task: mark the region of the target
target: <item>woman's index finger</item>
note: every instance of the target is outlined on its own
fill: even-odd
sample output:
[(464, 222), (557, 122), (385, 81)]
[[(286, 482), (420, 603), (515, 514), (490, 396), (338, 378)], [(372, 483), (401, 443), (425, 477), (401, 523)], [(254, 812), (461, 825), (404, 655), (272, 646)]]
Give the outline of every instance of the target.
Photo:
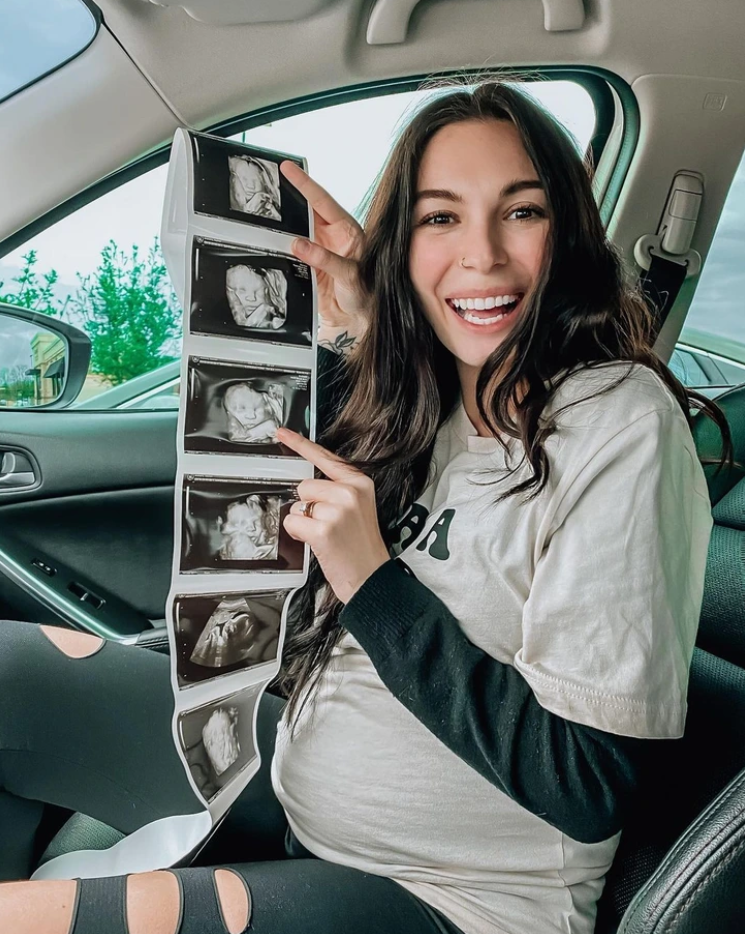
[(355, 221), (350, 214), (336, 202), (334, 198), (319, 184), (315, 181), (301, 168), (295, 163), (289, 160), (285, 160), (280, 165), (280, 170), (296, 189), (306, 198), (313, 209), (326, 223), (333, 223), (343, 220)]
[(277, 437), (282, 443), (289, 447), (324, 473), (331, 480), (341, 480), (356, 472), (355, 468), (351, 467), (342, 459), (333, 454), (318, 444), (297, 433), (283, 427), (278, 430)]

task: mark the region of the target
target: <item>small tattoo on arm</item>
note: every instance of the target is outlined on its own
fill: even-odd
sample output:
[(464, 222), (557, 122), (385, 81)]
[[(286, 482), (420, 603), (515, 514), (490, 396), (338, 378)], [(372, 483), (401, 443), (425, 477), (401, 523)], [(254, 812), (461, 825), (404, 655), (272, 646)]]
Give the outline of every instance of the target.
[(319, 340), (318, 346), (323, 347), (335, 353), (342, 355), (348, 355), (358, 342), (357, 336), (353, 335), (349, 335), (349, 331), (345, 331), (338, 334), (333, 341), (329, 340)]

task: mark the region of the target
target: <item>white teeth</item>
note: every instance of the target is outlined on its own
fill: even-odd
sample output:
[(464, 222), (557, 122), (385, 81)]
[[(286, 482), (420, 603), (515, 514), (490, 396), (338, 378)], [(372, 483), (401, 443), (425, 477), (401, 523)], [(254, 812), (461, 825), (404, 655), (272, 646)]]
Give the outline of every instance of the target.
[(493, 308), (498, 308), (517, 301), (518, 295), (499, 295), (482, 298), (455, 298), (449, 300), (455, 309), (463, 311), (472, 310), (489, 310)]
[(495, 323), (505, 317), (505, 314), (500, 314), (494, 317), (486, 318), (482, 318), (466, 313), (462, 316), (465, 320), (471, 323), (484, 326), (493, 323)]

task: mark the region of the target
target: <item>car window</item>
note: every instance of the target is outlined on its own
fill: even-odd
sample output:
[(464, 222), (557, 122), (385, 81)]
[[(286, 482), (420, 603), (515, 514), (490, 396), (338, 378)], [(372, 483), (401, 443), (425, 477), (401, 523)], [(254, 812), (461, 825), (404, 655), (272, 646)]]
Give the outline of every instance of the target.
[[(686, 379), (670, 364), (673, 370), (685, 384), (693, 388), (712, 386), (725, 387), (745, 383), (745, 154), (730, 189), (681, 334), (678, 349), (686, 348), (689, 356), (694, 353), (702, 367), (681, 369)], [(707, 360), (714, 365), (710, 368), (705, 365)]]
[[(169, 280), (157, 240), (168, 168), (164, 165), (133, 179), (63, 219), (0, 260), (0, 299), (60, 317), (86, 330), (93, 342), (90, 372), (76, 404), (79, 408), (173, 408), (178, 396), (168, 389), (174, 375), (168, 368), (180, 356), (181, 312)], [(390, 94), (334, 105), (279, 120), (236, 134), (233, 139), (307, 157), (310, 173), (349, 211), (359, 216), (362, 202), (384, 163), (403, 119), (431, 90)], [(540, 81), (525, 87), (571, 131), (581, 152), (586, 151), (595, 130), (596, 116), (590, 93), (575, 81)], [(162, 378), (162, 395), (152, 382)]]
[(710, 377), (705, 371), (695, 353), (689, 351), (678, 345), (669, 362), (669, 367), (677, 378), (687, 387), (710, 385)]
[(125, 409), (131, 408), (142, 409), (178, 409), (179, 405), (180, 385), (180, 380), (178, 379), (153, 392), (149, 395), (144, 395), (138, 398), (122, 403), (119, 407)]
[(96, 35), (97, 21), (88, 6), (81, 0), (3, 0), (0, 4), (0, 101), (46, 75), (84, 50)]

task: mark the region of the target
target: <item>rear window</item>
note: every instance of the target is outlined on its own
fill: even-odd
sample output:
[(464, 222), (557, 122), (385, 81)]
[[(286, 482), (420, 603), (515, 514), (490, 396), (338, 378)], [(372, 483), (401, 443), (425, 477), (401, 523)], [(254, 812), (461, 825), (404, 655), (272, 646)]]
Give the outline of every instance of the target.
[(90, 8), (81, 0), (1, 0), (0, 5), (0, 102), (54, 70), (84, 50), (91, 42), (97, 31), (97, 21)]

